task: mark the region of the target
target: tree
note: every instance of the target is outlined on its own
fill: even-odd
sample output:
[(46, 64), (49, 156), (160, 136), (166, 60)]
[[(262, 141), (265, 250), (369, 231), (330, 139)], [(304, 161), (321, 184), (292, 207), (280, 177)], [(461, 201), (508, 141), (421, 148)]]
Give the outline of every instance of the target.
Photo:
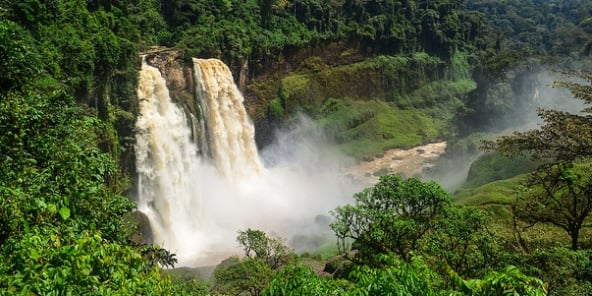
[(237, 240), (243, 247), (246, 257), (259, 259), (268, 264), (272, 269), (276, 269), (287, 262), (290, 252), (289, 248), (284, 245), (282, 239), (270, 237), (265, 234), (265, 232), (258, 230), (253, 230), (249, 228), (245, 231), (239, 231), (239, 235), (237, 236)]
[(152, 267), (158, 264), (159, 266), (166, 267), (174, 268), (174, 266), (178, 261), (175, 254), (155, 244), (149, 245), (141, 245), (140, 251), (144, 259), (149, 262), (150, 266)]
[(437, 220), (434, 231), (427, 235), (425, 241), (425, 248), (428, 254), (431, 254), (436, 262), (433, 267), (442, 274), (447, 274), (446, 268), (450, 268), (461, 276), (470, 276), (474, 277), (482, 274), (489, 268), (496, 267), (499, 263), (499, 248), (495, 236), (487, 230), (487, 217), (484, 211), (474, 207), (463, 207), (453, 206), (448, 209), (442, 218)]
[[(531, 130), (524, 132), (516, 132), (509, 136), (503, 136), (494, 141), (484, 141), (482, 147), (487, 150), (496, 150), (508, 156), (521, 155), (528, 156), (541, 165), (529, 175), (525, 184), (526, 189), (513, 206), (517, 219), (533, 224), (539, 222), (553, 224), (565, 230), (571, 238), (571, 247), (575, 250), (578, 246), (579, 231), (584, 227), (589, 227), (592, 211), (592, 177), (588, 172), (592, 155), (592, 108), (587, 107), (578, 114), (555, 110), (547, 110), (539, 109), (538, 113), (544, 122), (539, 129)], [(592, 103), (592, 75), (579, 75), (588, 83), (559, 82), (554, 85), (569, 89), (575, 98), (582, 100), (586, 103)]]
[(230, 295), (253, 295), (261, 295), (263, 290), (269, 285), (275, 271), (263, 260), (259, 258), (250, 258), (240, 259), (236, 257), (232, 257), (223, 261), (214, 271), (214, 286), (212, 290), (217, 294)]
[(340, 241), (341, 247), (345, 249), (346, 240), (352, 239), (362, 258), (371, 260), (377, 255), (395, 252), (403, 259), (407, 259), (410, 251), (417, 249), (417, 243), (435, 224), (436, 219), (441, 216), (450, 202), (450, 196), (434, 181), (425, 183), (416, 178), (404, 179), (395, 175), (383, 175), (374, 187), (366, 189), (354, 195), (355, 204), (338, 207), (332, 213), (336, 220), (331, 226)]
[(588, 162), (567, 163), (563, 162), (555, 165), (544, 166), (533, 172), (527, 178), (524, 191), (517, 199), (513, 207), (514, 215), (520, 220), (532, 225), (538, 222), (549, 223), (565, 230), (570, 237), (572, 250), (577, 250), (580, 231), (585, 227), (592, 227), (592, 175), (591, 171), (592, 165)]
[(258, 3), (260, 7), (261, 27), (265, 28), (266, 29), (271, 29), (272, 20), (273, 12), (273, 6), (276, 1), (274, 0), (258, 0)]
[(213, 289), (217, 293), (225, 294), (242, 295), (246, 293), (253, 296), (260, 295), (269, 284), (277, 269), (284, 265), (288, 262), (291, 251), (283, 244), (283, 240), (279, 238), (270, 237), (264, 232), (260, 230), (249, 229), (238, 232), (237, 241), (243, 248), (246, 258), (241, 259), (237, 257), (228, 258), (219, 265), (214, 272), (215, 283)]
[[(566, 112), (554, 110), (539, 110), (538, 113), (545, 123), (539, 129), (522, 132), (516, 132), (512, 135), (499, 137), (495, 142), (491, 141), (484, 141), (483, 148), (487, 150), (496, 150), (506, 155), (510, 156), (520, 154), (531, 157), (533, 160), (551, 163), (569, 162), (584, 157), (592, 156), (592, 116), (590, 116), (590, 110), (584, 109), (585, 115), (573, 114)], [(592, 101), (592, 91), (591, 96), (588, 100)]]

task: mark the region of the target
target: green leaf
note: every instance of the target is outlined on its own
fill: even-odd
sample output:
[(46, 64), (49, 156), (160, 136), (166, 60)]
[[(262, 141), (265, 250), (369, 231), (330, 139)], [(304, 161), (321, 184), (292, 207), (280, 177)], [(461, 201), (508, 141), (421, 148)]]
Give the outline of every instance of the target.
[(51, 203), (47, 205), (48, 212), (49, 211), (51, 214), (55, 214), (57, 212), (57, 208), (56, 204)]
[(38, 252), (34, 249), (32, 249), (30, 253), (30, 257), (34, 260), (36, 261), (37, 260), (41, 257)]
[(67, 220), (70, 216), (70, 209), (66, 207), (62, 207), (61, 209), (60, 207), (59, 213), (63, 220)]

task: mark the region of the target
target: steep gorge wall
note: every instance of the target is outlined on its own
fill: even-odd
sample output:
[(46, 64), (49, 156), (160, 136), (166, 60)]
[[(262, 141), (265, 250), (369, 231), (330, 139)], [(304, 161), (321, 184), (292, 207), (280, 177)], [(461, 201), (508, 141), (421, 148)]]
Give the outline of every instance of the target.
[[(364, 124), (372, 126), (368, 132), (366, 127), (354, 132), (357, 136), (340, 136), (341, 140), (346, 142), (361, 137), (388, 138), (389, 143), (382, 146), (389, 148), (423, 144), (442, 138), (442, 132), (453, 118), (454, 106), (461, 104), (467, 92), (472, 89), (466, 57), (459, 54), (461, 62), (445, 61), (422, 52), (412, 54), (392, 56), (372, 56), (359, 46), (340, 41), (298, 49), (288, 49), (279, 55), (275, 61), (246, 61), (232, 68), (234, 79), (245, 96), (244, 104), (256, 127), (256, 141), (260, 148), (274, 141), (274, 130), (286, 123), (298, 112), (302, 112), (316, 119), (322, 119), (327, 116), (336, 117), (327, 110), (327, 104), (333, 104), (333, 100), (344, 100), (350, 108), (358, 108), (350, 102), (366, 102), (367, 112), (358, 118), (338, 118), (334, 125), (352, 128)], [(201, 118), (200, 110), (195, 100), (195, 89), (191, 59), (181, 51), (159, 48), (145, 54), (146, 63), (158, 68), (166, 80), (173, 101), (181, 105), (188, 114), (193, 114), (196, 119)], [(393, 137), (400, 138), (406, 131), (373, 131), (386, 124), (396, 129), (405, 129), (377, 115), (385, 112), (385, 105), (390, 113), (405, 112), (401, 115), (390, 115), (386, 117), (398, 116), (402, 120), (409, 118), (426, 126), (417, 126), (415, 140), (391, 141)], [(437, 108), (447, 108), (445, 118), (435, 122), (430, 118)], [(199, 130), (201, 124), (193, 122), (194, 130)], [(419, 114), (411, 109), (423, 110)], [(363, 133), (375, 133), (368, 137)], [(373, 153), (380, 153), (380, 147)]]
[[(440, 104), (445, 108), (452, 109), (451, 101), (456, 99), (457, 104), (464, 104), (468, 92), (474, 88), (474, 82), (471, 81), (468, 57), (463, 52), (457, 52), (449, 61), (423, 52), (397, 55), (376, 55), (370, 50), (359, 44), (349, 42), (333, 42), (324, 44), (318, 44), (307, 48), (287, 50), (278, 56), (277, 61), (268, 62), (268, 70), (262, 70), (260, 65), (251, 65), (250, 79), (245, 90), (246, 106), (257, 127), (257, 141), (261, 146), (269, 143), (274, 128), (290, 119), (296, 112), (303, 112), (317, 119), (327, 116), (325, 105), (334, 99), (350, 101), (371, 101), (386, 102), (396, 109), (433, 108)], [(434, 140), (433, 136), (429, 136), (426, 141)], [(447, 109), (446, 114), (455, 111)], [(352, 123), (343, 123), (350, 127)]]

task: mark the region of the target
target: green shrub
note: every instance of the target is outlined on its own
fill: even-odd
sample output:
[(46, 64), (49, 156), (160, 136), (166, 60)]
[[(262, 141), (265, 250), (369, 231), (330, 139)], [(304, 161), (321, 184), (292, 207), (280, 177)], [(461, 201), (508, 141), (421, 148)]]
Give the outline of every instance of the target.
[(130, 295), (161, 295), (170, 293), (172, 288), (170, 279), (162, 278), (157, 267), (150, 268), (139, 252), (129, 247), (106, 241), (100, 233), (86, 233), (76, 234), (68, 232), (63, 232), (47, 227), (31, 229), (21, 237), (9, 239), (2, 249), (0, 256), (0, 289), (11, 294), (75, 294), (105, 295), (109, 294)]

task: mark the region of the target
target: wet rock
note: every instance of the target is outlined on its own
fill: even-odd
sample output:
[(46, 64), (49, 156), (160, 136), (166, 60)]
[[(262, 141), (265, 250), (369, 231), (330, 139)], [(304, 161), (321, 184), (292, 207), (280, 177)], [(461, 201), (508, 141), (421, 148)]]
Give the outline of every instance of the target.
[(152, 231), (149, 219), (145, 214), (139, 211), (133, 211), (126, 217), (130, 222), (136, 226), (136, 230), (131, 234), (130, 239), (139, 245), (150, 244), (154, 241), (153, 240)]

